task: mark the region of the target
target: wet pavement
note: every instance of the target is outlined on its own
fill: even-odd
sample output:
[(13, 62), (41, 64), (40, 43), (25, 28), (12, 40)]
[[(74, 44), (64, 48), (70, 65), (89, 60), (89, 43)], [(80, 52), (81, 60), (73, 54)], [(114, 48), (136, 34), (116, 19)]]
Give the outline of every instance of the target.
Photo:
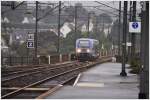
[[(122, 77), (119, 75), (121, 71), (121, 64), (119, 63), (105, 63), (96, 66), (90, 69), (85, 72), (81, 73), (80, 77), (78, 79), (76, 84), (73, 85), (75, 86), (65, 86), (60, 89), (53, 94), (45, 98), (50, 99), (137, 99), (138, 97), (139, 90), (138, 87), (139, 83), (138, 80), (138, 76), (134, 74), (130, 74), (128, 73), (130, 69), (128, 68), (126, 68), (127, 76), (128, 77)], [(127, 67), (130, 65), (126, 65), (126, 67)]]

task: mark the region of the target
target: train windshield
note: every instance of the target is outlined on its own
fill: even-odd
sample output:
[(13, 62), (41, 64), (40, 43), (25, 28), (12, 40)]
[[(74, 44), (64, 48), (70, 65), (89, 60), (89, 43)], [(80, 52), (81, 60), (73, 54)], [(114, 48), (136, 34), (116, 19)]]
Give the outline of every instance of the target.
[(85, 48), (89, 48), (90, 46), (90, 42), (87, 40), (80, 40), (78, 46), (78, 47)]

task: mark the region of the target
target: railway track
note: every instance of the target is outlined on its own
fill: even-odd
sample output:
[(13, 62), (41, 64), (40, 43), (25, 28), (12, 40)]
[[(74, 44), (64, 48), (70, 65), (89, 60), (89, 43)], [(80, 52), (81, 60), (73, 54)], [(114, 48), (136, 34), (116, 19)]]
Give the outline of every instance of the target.
[(58, 65), (51, 67), (53, 66), (46, 66), (38, 68), (34, 68), (22, 71), (19, 71), (7, 74), (6, 76), (5, 74), (5, 78), (3, 75), (2, 81), (3, 83), (7, 81), (8, 81), (21, 77), (23, 77), (37, 73), (38, 73), (45, 70), (52, 70), (57, 69), (62, 67), (60, 66), (64, 67), (65, 65), (70, 66), (76, 63), (77, 62), (74, 62), (65, 64), (59, 65)]
[(34, 70), (41, 69), (47, 67), (45, 68), (50, 67), (55, 67), (64, 65), (73, 63), (74, 61), (70, 62), (64, 63), (55, 64), (47, 65), (49, 64), (41, 65), (27, 65), (29, 66), (25, 65), (27, 66), (23, 66), (9, 67), (4, 70), (4, 72), (2, 69), (2, 77), (6, 77), (11, 75), (24, 73)]
[(71, 63), (73, 64), (69, 64), (62, 66), (51, 68), (47, 67), (49, 68), (43, 68), (39, 70), (36, 70), (32, 72), (30, 72), (16, 76), (17, 75), (13, 76), (12, 75), (6, 78), (3, 78), (2, 81), (2, 86), (7, 87), (12, 87), (18, 85), (16, 86), (21, 86), (21, 87), (32, 83), (40, 80), (49, 76), (52, 76), (58, 73), (63, 72), (66, 70), (68, 70), (76, 68), (79, 66), (82, 66), (83, 64), (84, 63), (80, 64), (82, 63), (76, 64), (78, 63)]
[[(55, 74), (54, 76), (50, 76), (41, 80), (25, 86), (23, 88), (19, 88), (16, 90), (6, 94), (1, 97), (4, 98), (8, 97), (13, 98), (12, 95), (14, 96), (14, 94), (17, 95), (15, 94), (19, 92), (19, 95), (22, 94), (22, 90), (26, 89), (27, 88), (34, 88), (32, 87), (36, 88), (35, 87), (37, 88), (36, 86), (37, 84), (39, 89), (39, 86), (41, 89), (43, 85), (47, 83), (45, 83), (46, 80), (50, 80), (50, 78), (53, 82), (55, 80), (56, 83), (54, 84), (60, 85), (65, 84), (63, 83), (67, 82), (68, 78), (70, 80), (69, 76), (73, 77), (72, 78), (76, 77), (83, 67), (78, 67), (80, 68), (77, 68), (70, 70), (65, 71), (61, 73)], [(6, 90), (6, 88), (3, 89), (2, 87), (2, 92), (3, 90), (7, 91), (9, 90)], [(39, 83), (41, 85), (38, 85)], [(56, 86), (52, 87), (55, 88), (55, 87)], [(57, 79), (57, 83), (56, 81)], [(32, 94), (31, 92), (30, 94)], [(18, 98), (17, 96), (16, 98)], [(65, 80), (67, 81), (64, 81)]]
[(38, 72), (34, 72), (31, 74), (27, 75), (12, 79), (5, 81), (2, 82), (2, 98), (15, 98), (13, 99), (20, 98), (25, 98), (29, 99), (34, 98), (43, 98), (48, 94), (52, 93), (58, 89), (64, 84), (65, 84), (74, 78), (81, 72), (92, 66), (109, 60), (107, 57), (107, 59), (102, 58), (104, 59), (99, 62), (91, 62), (81, 63), (77, 62), (69, 65), (62, 66), (58, 68), (55, 68), (43, 70)]

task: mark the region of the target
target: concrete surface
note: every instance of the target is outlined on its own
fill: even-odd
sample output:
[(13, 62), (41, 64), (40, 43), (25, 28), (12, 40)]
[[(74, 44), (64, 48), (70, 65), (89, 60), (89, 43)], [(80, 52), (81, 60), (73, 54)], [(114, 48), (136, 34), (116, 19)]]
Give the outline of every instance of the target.
[[(121, 64), (117, 63), (105, 63), (96, 66), (90, 69), (85, 72), (81, 73), (81, 75), (77, 83), (73, 86), (65, 86), (60, 89), (53, 94), (45, 98), (48, 99), (137, 99), (138, 97), (139, 90), (138, 87), (139, 82), (138, 81), (138, 76), (134, 74), (126, 74), (129, 76), (125, 77), (122, 77), (119, 75), (121, 71)], [(128, 73), (129, 70), (130, 69), (126, 69)], [(126, 65), (127, 68), (130, 65)]]

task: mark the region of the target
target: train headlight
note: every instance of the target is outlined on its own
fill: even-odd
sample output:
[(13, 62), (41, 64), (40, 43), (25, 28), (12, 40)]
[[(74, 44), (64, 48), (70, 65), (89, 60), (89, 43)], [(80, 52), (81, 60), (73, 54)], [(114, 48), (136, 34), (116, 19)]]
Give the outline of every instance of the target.
[(90, 49), (87, 49), (88, 54), (90, 51)]
[(80, 53), (81, 51), (81, 49), (77, 49), (77, 53)]

